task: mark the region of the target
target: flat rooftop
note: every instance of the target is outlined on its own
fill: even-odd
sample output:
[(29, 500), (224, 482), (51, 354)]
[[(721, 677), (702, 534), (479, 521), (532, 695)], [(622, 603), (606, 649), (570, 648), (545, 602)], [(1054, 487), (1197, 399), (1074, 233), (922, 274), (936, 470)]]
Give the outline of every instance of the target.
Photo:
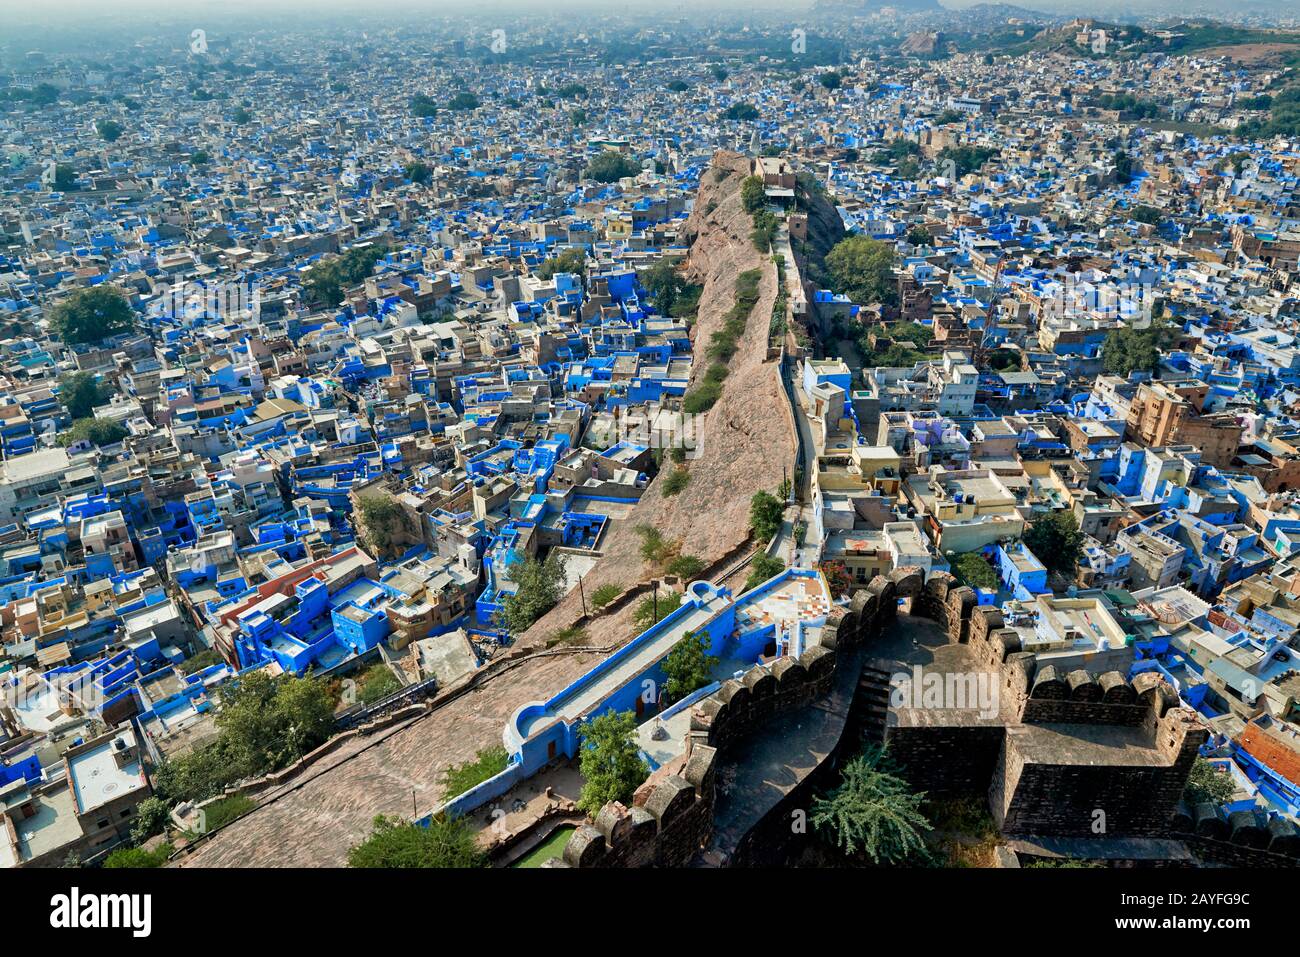
[(1099, 766), (1104, 765), (1157, 767), (1167, 765), (1168, 761), (1155, 747), (1147, 735), (1140, 729), (1118, 725), (1032, 724), (1009, 728), (1007, 733), (1016, 735), (1015, 746), (1027, 761), (1047, 765)]
[[(146, 779), (137, 755), (119, 768), (114, 749), (114, 742), (124, 738), (123, 733), (106, 739), (101, 745), (68, 759), (70, 787), (75, 798), (78, 813), (87, 813), (119, 798), (126, 793), (146, 787)], [(133, 746), (133, 739), (126, 735), (127, 746)]]
[(15, 457), (0, 463), (0, 480), (11, 482), (25, 481), (35, 477), (58, 473), (64, 473), (68, 471), (70, 460), (68, 453), (61, 448), (38, 451)]

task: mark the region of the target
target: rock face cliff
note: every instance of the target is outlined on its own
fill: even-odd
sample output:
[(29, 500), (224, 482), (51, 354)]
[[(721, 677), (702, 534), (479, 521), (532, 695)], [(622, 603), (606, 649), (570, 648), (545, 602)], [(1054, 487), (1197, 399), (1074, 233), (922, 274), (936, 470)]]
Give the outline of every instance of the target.
[[(664, 482), (672, 467), (667, 462), (629, 517), (611, 530), (603, 544), (603, 557), (584, 580), (587, 596), (603, 584), (630, 586), (655, 574), (640, 558), (637, 525), (653, 525), (667, 540), (681, 542), (681, 552), (713, 563), (736, 550), (748, 537), (749, 498), (760, 489), (774, 491), (786, 475), (792, 474), (796, 449), (795, 427), (781, 384), (779, 361), (767, 359), (769, 321), (777, 290), (776, 268), (770, 257), (757, 251), (751, 241), (752, 221), (740, 203), (740, 186), (750, 170), (747, 157), (719, 151), (703, 175), (693, 211), (683, 230), (691, 250), (685, 267), (691, 280), (704, 286), (692, 339), (695, 358), (690, 378), (693, 387), (710, 365), (705, 353), (711, 334), (722, 328), (725, 315), (733, 306), (736, 277), (751, 269), (762, 272), (758, 295), (719, 399), (697, 428), (698, 456), (686, 462), (691, 481), (675, 496), (663, 496)], [(523, 643), (535, 643), (575, 622), (581, 614), (581, 597), (574, 591), (526, 633)], [(590, 644), (606, 643), (631, 637), (627, 614), (597, 617), (587, 626)]]
[[(794, 424), (782, 391), (778, 362), (766, 360), (769, 321), (776, 290), (775, 265), (755, 250), (749, 236), (752, 226), (739, 201), (739, 186), (749, 170), (746, 159), (734, 154), (719, 154), (704, 178), (687, 231), (694, 239), (687, 268), (704, 289), (694, 336), (697, 358), (693, 379), (706, 369), (705, 346), (731, 307), (736, 276), (749, 269), (762, 270), (759, 294), (720, 398), (701, 426), (700, 457), (687, 462), (692, 477), (685, 490), (673, 497), (662, 496), (664, 472), (653, 481), (630, 516), (608, 534), (603, 557), (584, 580), (587, 597), (603, 583), (631, 587), (653, 575), (640, 558), (637, 524), (652, 524), (668, 539), (682, 541), (682, 552), (713, 562), (735, 551), (747, 538), (749, 499), (757, 489), (775, 489), (795, 458)], [(410, 816), (414, 793), (421, 811), (433, 809), (445, 797), (443, 773), (448, 766), (472, 760), (480, 749), (500, 744), (503, 724), (521, 703), (548, 698), (599, 662), (600, 654), (568, 648), (529, 657), (554, 633), (582, 620), (582, 601), (576, 588), (512, 647), (513, 667), (472, 691), (388, 732), (351, 742), (284, 787), (270, 793), (257, 808), (212, 836), (182, 861), (185, 866), (344, 866), (348, 848), (363, 839), (375, 814)], [(636, 635), (633, 599), (585, 623), (583, 646), (621, 644)]]

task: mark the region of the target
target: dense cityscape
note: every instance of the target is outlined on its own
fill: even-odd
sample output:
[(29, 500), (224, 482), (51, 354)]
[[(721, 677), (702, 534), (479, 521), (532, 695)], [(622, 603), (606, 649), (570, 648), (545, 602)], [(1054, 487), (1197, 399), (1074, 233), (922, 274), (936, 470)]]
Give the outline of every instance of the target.
[(1300, 861), (1300, 20), (1283, 9), (1043, 12), (1009, 5), (842, 2), (766, 10), (329, 12), (135, 11), (117, 26), (106, 11), (0, 32), (0, 869), (259, 868), (1274, 868)]

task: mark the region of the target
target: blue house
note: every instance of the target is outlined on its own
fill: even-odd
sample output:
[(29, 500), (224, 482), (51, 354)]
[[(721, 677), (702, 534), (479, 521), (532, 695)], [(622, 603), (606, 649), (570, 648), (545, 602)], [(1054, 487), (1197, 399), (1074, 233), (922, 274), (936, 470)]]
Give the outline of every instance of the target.
[(1031, 601), (1034, 595), (1050, 592), (1047, 582), (1047, 569), (1029, 549), (1020, 541), (1005, 546), (999, 545), (995, 548), (999, 574), (1007, 589), (1012, 592), (1018, 601)]

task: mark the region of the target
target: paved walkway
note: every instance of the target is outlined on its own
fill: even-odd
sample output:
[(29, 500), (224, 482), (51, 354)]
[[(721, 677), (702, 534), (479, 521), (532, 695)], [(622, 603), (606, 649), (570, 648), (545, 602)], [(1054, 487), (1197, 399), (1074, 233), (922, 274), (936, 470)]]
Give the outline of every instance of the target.
[(443, 777), (446, 766), (472, 760), (480, 748), (501, 744), (501, 731), (514, 709), (524, 700), (543, 699), (589, 669), (600, 656), (586, 653), (535, 659), (430, 713), (388, 732), (350, 742), (344, 750), (324, 760), (178, 861), (178, 866), (267, 867), (344, 867), (348, 849), (368, 835), (373, 816), (384, 813), (407, 819), (433, 810), (444, 796)]
[(725, 754), (718, 765), (714, 831), (710, 845), (701, 855), (702, 861), (713, 863), (730, 858), (747, 834), (818, 768), (836, 748), (845, 730), (860, 671), (863, 652), (857, 649), (842, 652), (832, 691), (795, 712), (777, 716), (755, 734)]

